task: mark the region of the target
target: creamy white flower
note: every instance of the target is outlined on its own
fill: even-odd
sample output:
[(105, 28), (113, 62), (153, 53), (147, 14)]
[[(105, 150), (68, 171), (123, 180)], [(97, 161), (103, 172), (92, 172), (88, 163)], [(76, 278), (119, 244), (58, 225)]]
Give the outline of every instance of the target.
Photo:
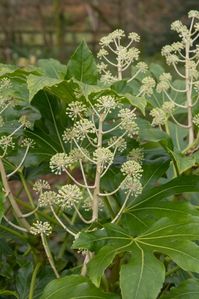
[(62, 208), (71, 208), (75, 205), (73, 204), (78, 204), (82, 199), (83, 197), (82, 192), (79, 187), (75, 185), (68, 184), (63, 186), (62, 186), (60, 190), (58, 190), (58, 196), (57, 194), (56, 204)]
[(134, 160), (129, 160), (124, 163), (123, 164), (121, 168), (121, 173), (122, 171), (123, 175), (126, 175), (138, 180), (141, 179), (143, 170), (141, 165), (139, 164), (141, 163), (139, 163)]
[(64, 153), (58, 153), (51, 157), (49, 166), (50, 166), (51, 171), (55, 173), (56, 174), (61, 175), (61, 173), (65, 171), (66, 168), (70, 167), (73, 162), (72, 158), (66, 154)]
[(52, 232), (52, 228), (49, 222), (44, 222), (37, 220), (38, 221), (34, 222), (30, 229), (30, 233), (34, 235), (38, 235), (43, 234), (47, 236), (49, 236)]
[(40, 179), (36, 181), (33, 186), (33, 190), (37, 193), (36, 194), (42, 193), (44, 189), (45, 190), (49, 190), (50, 188), (50, 187), (49, 183), (45, 180)]

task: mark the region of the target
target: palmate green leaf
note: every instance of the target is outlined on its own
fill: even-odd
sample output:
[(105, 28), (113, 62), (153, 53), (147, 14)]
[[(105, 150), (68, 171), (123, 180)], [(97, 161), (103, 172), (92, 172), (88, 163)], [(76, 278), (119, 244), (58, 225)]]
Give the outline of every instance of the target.
[(90, 84), (96, 84), (99, 77), (95, 60), (92, 54), (85, 41), (82, 41), (70, 59), (67, 66), (67, 73), (65, 78), (67, 79), (74, 78), (82, 82)]
[(83, 298), (88, 299), (118, 299), (120, 298), (116, 295), (109, 293), (105, 293), (101, 290), (97, 288), (86, 278), (82, 276), (76, 275), (70, 275), (72, 276), (67, 276), (50, 282), (44, 290), (42, 297), (39, 299), (79, 299)]
[(122, 265), (120, 275), (120, 280), (122, 296), (123, 299), (152, 299), (156, 298), (160, 290), (160, 286), (164, 283), (165, 271), (163, 264), (155, 258), (152, 252), (144, 249), (137, 244), (137, 246), (134, 246), (133, 253), (131, 259), (128, 264)]
[[(131, 255), (130, 261), (121, 267), (120, 286), (123, 294), (123, 298), (152, 299), (156, 299), (164, 280), (164, 267), (153, 257), (153, 252), (160, 252), (172, 258), (175, 263), (185, 270), (199, 273), (199, 247), (191, 241), (199, 238), (199, 218), (190, 216), (172, 220), (168, 218), (162, 218), (147, 229), (139, 235), (129, 232), (115, 224), (108, 224), (104, 226), (104, 231), (106, 235), (99, 234), (99, 231), (92, 232), (86, 234), (92, 236), (89, 241), (96, 245), (95, 250), (96, 254), (88, 264), (88, 274), (93, 283), (99, 286), (101, 278), (104, 272), (112, 262), (116, 254), (127, 253)], [(86, 233), (82, 233), (74, 243), (73, 247), (78, 248), (85, 248), (86, 243), (85, 238)], [(128, 297), (127, 289), (131, 288), (131, 292)], [(153, 287), (149, 289), (149, 283), (153, 282)], [(90, 243), (86, 248), (92, 247)], [(159, 278), (157, 280), (157, 273)]]
[(137, 230), (137, 232), (141, 232), (145, 229), (155, 221), (162, 217), (168, 216), (173, 219), (186, 216), (187, 214), (198, 215), (198, 212), (191, 203), (166, 200), (171, 196), (185, 192), (199, 192), (199, 183), (198, 176), (181, 176), (174, 179), (167, 183), (149, 190), (145, 188), (142, 194), (127, 207), (122, 217), (123, 223), (127, 223), (130, 230)]
[(199, 297), (199, 280), (195, 279), (188, 279), (180, 284), (179, 286), (175, 288), (171, 288), (170, 292), (166, 295), (161, 296), (160, 299), (198, 299)]

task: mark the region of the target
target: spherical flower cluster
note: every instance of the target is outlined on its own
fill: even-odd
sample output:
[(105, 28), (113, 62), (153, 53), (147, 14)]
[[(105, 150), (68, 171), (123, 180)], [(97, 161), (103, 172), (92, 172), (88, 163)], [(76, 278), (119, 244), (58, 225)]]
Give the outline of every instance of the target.
[(162, 106), (162, 110), (166, 113), (167, 116), (170, 116), (173, 112), (175, 108), (175, 104), (174, 103), (170, 101), (165, 101), (167, 102), (164, 102)]
[(108, 69), (104, 74), (102, 74), (100, 79), (101, 81), (102, 82), (106, 84), (112, 84), (118, 80), (118, 79), (115, 75), (114, 77)]
[(76, 139), (79, 140), (83, 140), (87, 134), (95, 133), (96, 131), (96, 130), (95, 126), (93, 122), (87, 119), (81, 119), (81, 120), (75, 123), (74, 128), (74, 129), (76, 133)]
[(35, 143), (31, 138), (27, 137), (23, 139), (22, 139), (20, 143), (20, 146), (23, 147), (29, 147), (27, 146), (34, 148)]
[(186, 64), (189, 70), (190, 75), (194, 78), (197, 79), (198, 79), (199, 75), (199, 73), (197, 69), (197, 63), (193, 61), (189, 61), (191, 60), (187, 61), (187, 64)]
[(106, 165), (112, 162), (113, 158), (113, 153), (107, 148), (105, 148), (101, 147), (103, 148), (99, 148), (94, 151), (93, 155), (93, 159), (96, 163), (96, 164), (100, 163), (102, 168)]
[(62, 172), (65, 171), (66, 168), (70, 167), (73, 162), (71, 158), (71, 157), (64, 153), (58, 153), (51, 157), (50, 161), (50, 165), (49, 165), (52, 172), (56, 174), (61, 175)]
[(195, 10), (191, 10), (190, 12), (189, 10), (188, 17), (190, 18), (194, 18), (199, 19), (199, 11)]
[(130, 64), (128, 63), (135, 61), (133, 60), (138, 60), (140, 51), (137, 48), (133, 47), (129, 49), (125, 48), (127, 47), (120, 46), (117, 51), (116, 54), (117, 52), (117, 61), (119, 61), (122, 65), (122, 67), (125, 67), (126, 64)]
[(57, 193), (53, 191), (46, 191), (42, 193), (41, 193), (39, 197), (38, 202), (39, 207), (47, 207), (56, 203), (57, 199)]
[(167, 120), (167, 116), (165, 112), (166, 111), (164, 111), (160, 108), (157, 107), (153, 109), (152, 110), (150, 113), (151, 116), (153, 117), (152, 126), (157, 126), (164, 125)]
[[(83, 200), (82, 204), (81, 205), (82, 209), (86, 211), (90, 211), (92, 210), (93, 202), (90, 197), (85, 197)], [(98, 197), (98, 210), (101, 211), (102, 211), (104, 206), (103, 204), (103, 200), (100, 198), (102, 197)]]
[(157, 93), (161, 93), (165, 91), (169, 90), (170, 86), (168, 81), (162, 81), (164, 80), (161, 81), (157, 84), (156, 89)]
[(66, 110), (66, 115), (67, 115), (73, 120), (74, 120), (79, 117), (84, 115), (82, 114), (84, 114), (86, 110), (86, 106), (82, 103), (77, 101), (72, 101), (74, 102), (71, 102), (68, 106)]
[(171, 81), (172, 79), (172, 77), (170, 73), (162, 73), (159, 78), (160, 81)]
[(26, 115), (22, 115), (19, 120), (19, 124), (20, 122), (21, 124), (22, 125), (26, 128), (31, 128), (32, 126), (31, 122), (28, 120)]
[(112, 137), (111, 137), (108, 142), (108, 146), (111, 147), (115, 148), (116, 147), (118, 148), (116, 149), (120, 152), (123, 152), (126, 148), (127, 147), (127, 143), (125, 139), (123, 138), (119, 138), (116, 136)]
[(135, 42), (133, 41), (137, 42), (140, 42), (140, 37), (137, 33), (133, 32), (132, 32), (128, 34), (128, 38), (132, 41)]
[(132, 160), (137, 162), (141, 164), (142, 164), (142, 163), (144, 159), (144, 152), (143, 148), (135, 148), (131, 150), (128, 155), (128, 160)]
[(118, 116), (121, 120), (121, 126), (120, 124), (121, 129), (123, 129), (127, 131), (129, 137), (131, 137), (137, 135), (138, 135), (139, 129), (135, 121), (136, 120), (136, 116), (134, 112), (127, 108), (124, 108), (123, 110), (122, 108), (118, 114)]
[(145, 73), (148, 69), (148, 67), (146, 63), (144, 62), (138, 62), (136, 66), (136, 68), (140, 70), (140, 72)]
[(63, 186), (62, 186), (58, 193), (56, 201), (56, 204), (62, 208), (72, 208), (74, 205), (79, 203), (83, 198), (82, 192), (79, 188), (79, 187), (75, 185), (68, 184)]
[(143, 170), (141, 164), (133, 160), (129, 160), (124, 163), (123, 164), (121, 168), (121, 173), (122, 171), (123, 175), (129, 176), (135, 179), (139, 180), (141, 179)]
[(75, 127), (71, 128), (69, 128), (65, 129), (64, 134), (63, 132), (62, 138), (65, 143), (70, 142), (71, 142), (75, 139), (78, 138), (78, 134), (79, 135)]
[(143, 188), (141, 182), (140, 183), (139, 179), (134, 178), (128, 175), (127, 176), (123, 182), (121, 188), (121, 189), (125, 191), (125, 193), (129, 193), (129, 191), (131, 195), (135, 197), (136, 197), (142, 193)]
[(179, 57), (178, 56), (174, 54), (169, 54), (171, 55), (166, 56), (166, 60), (168, 65), (175, 64), (177, 64), (179, 61)]
[(79, 150), (79, 148), (75, 148), (70, 151), (69, 157), (71, 157), (71, 159), (74, 163), (79, 161), (80, 159), (83, 162), (88, 162), (88, 158), (86, 158), (90, 156), (90, 155), (89, 151), (82, 147), (81, 146)]
[(107, 56), (109, 54), (108, 51), (103, 48), (101, 48), (98, 53), (97, 56), (97, 57), (101, 59), (102, 58), (105, 56)]
[(199, 126), (199, 113), (197, 114), (193, 117), (193, 122), (198, 128)]
[(116, 30), (104, 37), (102, 37), (99, 43), (102, 46), (107, 46), (111, 43), (114, 42), (115, 39), (120, 39), (125, 36), (124, 31), (120, 29), (116, 29)]
[(39, 235), (43, 234), (47, 236), (49, 236), (52, 232), (52, 228), (49, 222), (43, 222), (38, 220), (34, 223), (33, 224), (30, 229), (30, 233), (34, 235)]
[(184, 45), (182, 42), (175, 42), (171, 44), (172, 50), (174, 52), (178, 52), (183, 49), (184, 49), (185, 46)]
[(109, 95), (105, 96), (101, 96), (97, 101), (97, 104), (95, 105), (99, 112), (103, 111), (103, 110), (111, 112), (114, 109), (118, 106), (118, 104), (115, 99), (115, 98)]
[(33, 186), (33, 190), (37, 193), (35, 194), (39, 194), (43, 192), (43, 190), (49, 190), (50, 188), (50, 187), (49, 183), (45, 180), (40, 179), (36, 181)]
[(8, 148), (13, 149), (14, 149), (15, 145), (14, 141), (13, 143), (13, 138), (11, 136), (7, 136), (5, 135), (1, 137), (0, 140), (0, 148), (2, 148), (5, 152)]
[(154, 89), (156, 82), (155, 84), (155, 80), (152, 77), (148, 76), (146, 77), (142, 80), (142, 84), (140, 88), (140, 93), (145, 95), (150, 96), (153, 92), (153, 87)]
[(98, 64), (97, 63), (97, 68), (100, 74), (102, 74), (104, 71), (105, 73), (108, 67), (108, 65), (103, 62), (102, 62)]

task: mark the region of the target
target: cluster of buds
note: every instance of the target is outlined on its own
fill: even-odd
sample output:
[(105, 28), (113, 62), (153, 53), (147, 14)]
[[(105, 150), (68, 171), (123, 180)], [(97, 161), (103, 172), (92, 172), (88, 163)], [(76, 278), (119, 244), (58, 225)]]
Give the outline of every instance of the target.
[(121, 168), (121, 172), (126, 176), (123, 182), (122, 181), (121, 189), (135, 197), (142, 193), (142, 186), (141, 181), (143, 169), (140, 163), (132, 159), (133, 160), (129, 160), (123, 164)]
[(172, 114), (175, 108), (175, 106), (172, 102), (166, 101), (159, 109), (158, 107), (151, 110), (150, 115), (153, 117), (152, 126), (158, 126), (165, 125), (165, 124), (170, 116), (172, 116)]
[[(100, 39), (100, 45), (101, 47), (97, 55), (100, 61), (98, 65), (98, 69), (101, 74), (101, 80), (106, 83), (111, 83), (118, 80), (121, 80), (123, 72), (127, 70), (133, 63), (139, 59), (140, 51), (136, 47), (132, 47), (132, 44), (140, 41), (140, 37), (137, 33), (133, 32), (129, 33), (127, 37), (122, 29), (118, 29)], [(144, 73), (147, 69), (147, 65), (143, 62), (140, 62), (136, 64), (137, 73)], [(113, 67), (117, 70), (117, 76), (111, 73), (109, 69), (109, 65)], [(122, 38), (128, 38), (128, 42), (125, 46), (121, 44)]]
[(30, 229), (30, 233), (34, 235), (44, 235), (49, 236), (52, 232), (52, 228), (49, 222), (44, 222), (37, 220), (38, 221), (34, 222)]

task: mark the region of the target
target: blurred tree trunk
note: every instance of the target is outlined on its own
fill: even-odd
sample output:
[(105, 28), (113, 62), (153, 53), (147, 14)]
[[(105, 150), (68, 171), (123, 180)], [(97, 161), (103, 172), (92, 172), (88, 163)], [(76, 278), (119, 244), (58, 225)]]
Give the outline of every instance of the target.
[(58, 55), (59, 59), (64, 60), (65, 58), (64, 51), (64, 46), (65, 28), (65, 22), (63, 10), (63, 1), (61, 0), (54, 0), (54, 13), (55, 27), (56, 43), (56, 47), (58, 51)]

